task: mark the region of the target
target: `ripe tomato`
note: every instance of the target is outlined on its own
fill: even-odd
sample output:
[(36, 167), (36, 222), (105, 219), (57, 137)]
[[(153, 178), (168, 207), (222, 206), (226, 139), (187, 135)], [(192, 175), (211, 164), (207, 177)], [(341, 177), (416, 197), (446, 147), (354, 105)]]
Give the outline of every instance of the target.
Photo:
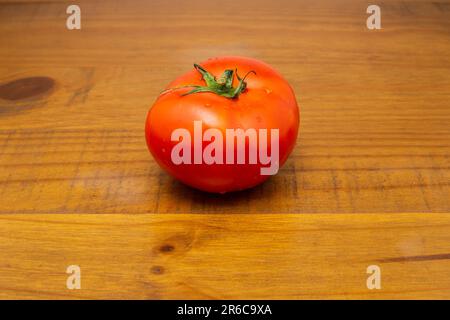
[[(201, 121), (203, 133), (210, 128), (215, 128), (226, 137), (226, 129), (253, 129), (257, 131), (278, 129), (279, 166), (284, 164), (295, 145), (299, 124), (299, 111), (293, 90), (284, 78), (270, 66), (258, 60), (242, 57), (227, 56), (210, 59), (199, 64), (191, 71), (181, 76), (168, 85), (167, 89), (161, 93), (148, 113), (146, 124), (146, 139), (149, 150), (160, 166), (175, 178), (188, 185), (204, 191), (222, 193), (250, 188), (265, 181), (271, 175), (261, 175), (261, 168), (269, 166), (261, 163), (230, 163), (225, 161), (207, 164), (203, 158), (198, 162), (174, 163), (173, 150), (180, 141), (172, 139), (174, 131), (181, 128), (191, 134), (192, 139), (183, 142), (190, 143), (189, 148), (179, 154), (187, 156), (186, 152), (194, 154), (196, 141), (194, 129), (194, 121)], [(235, 160), (243, 145), (235, 140), (234, 149), (227, 149), (224, 138), (223, 158), (227, 150), (233, 150)], [(244, 143), (246, 159), (250, 158), (251, 145), (248, 136)], [(200, 148), (204, 149), (216, 138), (200, 142)], [(269, 144), (269, 154), (274, 148)], [(246, 75), (245, 79), (238, 77)]]

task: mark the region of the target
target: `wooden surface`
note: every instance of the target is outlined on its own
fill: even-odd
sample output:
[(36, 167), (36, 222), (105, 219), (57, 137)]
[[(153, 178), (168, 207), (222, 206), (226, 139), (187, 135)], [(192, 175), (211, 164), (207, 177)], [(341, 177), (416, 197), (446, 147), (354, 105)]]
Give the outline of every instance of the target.
[[(33, 215), (0, 215), (0, 226), (2, 261), (0, 298), (131, 298), (142, 299), (193, 298), (197, 299), (278, 298), (291, 299), (318, 298), (449, 298), (450, 220), (446, 214), (436, 214), (430, 219), (428, 215), (418, 214), (374, 215), (369, 214), (265, 215), (195, 215), (190, 214), (144, 215)], [(81, 267), (81, 290), (66, 290), (66, 267), (75, 264)], [(381, 290), (368, 290), (366, 286), (366, 267), (376, 264), (381, 268)]]
[[(65, 26), (67, 2), (0, 1), (0, 298), (413, 298), (450, 298), (450, 1), (377, 1), (382, 11), (382, 30), (371, 31), (366, 28), (366, 1), (271, 1), (267, 0), (227, 1), (226, 6), (217, 1), (79, 1), (82, 13), (82, 31), (68, 31)], [(145, 115), (160, 90), (176, 76), (190, 69), (193, 62), (224, 54), (249, 56), (264, 60), (279, 70), (294, 87), (301, 109), (301, 127), (296, 149), (278, 175), (253, 190), (221, 196), (202, 193), (179, 184), (160, 170), (147, 151), (143, 133)], [(74, 263), (82, 268), (82, 290), (66, 290), (66, 267)], [(366, 266), (377, 263), (382, 269), (382, 290), (366, 289)]]

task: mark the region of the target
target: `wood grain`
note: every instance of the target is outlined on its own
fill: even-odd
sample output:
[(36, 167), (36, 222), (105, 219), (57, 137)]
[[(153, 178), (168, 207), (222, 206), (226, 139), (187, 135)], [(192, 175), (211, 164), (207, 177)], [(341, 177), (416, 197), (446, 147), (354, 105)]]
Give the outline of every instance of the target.
[[(267, 0), (229, 1), (225, 7), (218, 1), (78, 1), (82, 11), (82, 30), (68, 31), (65, 26), (67, 2), (22, 0), (0, 2), (0, 238), (0, 298), (438, 298), (450, 298), (449, 264), (450, 202), (450, 1), (398, 0), (377, 2), (382, 11), (382, 30), (371, 31), (366, 28), (366, 0), (314, 1)], [(278, 175), (253, 190), (220, 196), (202, 193), (183, 186), (162, 172), (147, 152), (143, 132), (145, 115), (160, 90), (176, 76), (190, 69), (192, 64), (216, 55), (246, 55), (266, 61), (280, 71), (293, 86), (301, 108), (301, 127), (296, 149)], [(376, 262), (383, 266), (383, 290), (372, 292), (365, 287), (365, 267)], [(83, 290), (65, 290), (65, 266), (74, 263), (83, 267)], [(157, 249), (166, 244), (174, 245), (174, 252), (162, 253)]]
[[(195, 1), (188, 5), (180, 0), (169, 7), (165, 1), (137, 2), (133, 6), (111, 1), (108, 5), (92, 1), (81, 4), (83, 17), (82, 31), (65, 30), (65, 3), (1, 3), (1, 40), (0, 67), (3, 83), (39, 76), (54, 79), (54, 87), (40, 95), (25, 99), (1, 100), (0, 163), (1, 212), (60, 213), (124, 213), (281, 212), (285, 213), (316, 212), (448, 212), (450, 190), (449, 131), (450, 57), (448, 6), (419, 1), (383, 3), (383, 30), (369, 31), (365, 26), (365, 2), (349, 1), (338, 5), (331, 1), (315, 4), (309, 1), (259, 2), (256, 10), (253, 0), (244, 6), (234, 1), (222, 11), (209, 2)], [(265, 60), (281, 71), (295, 88), (301, 108), (301, 129), (297, 147), (281, 173), (259, 188), (236, 195), (221, 197), (206, 195), (184, 187), (163, 174), (147, 152), (143, 135), (145, 115), (158, 92), (177, 75), (189, 69), (192, 63), (220, 54), (248, 55)], [(212, 36), (210, 29), (225, 30), (220, 37)]]
[[(336, 214), (234, 215), (219, 214), (207, 215), (152, 214), (134, 215), (49, 215), (0, 215), (0, 247), (2, 254), (0, 273), (0, 298), (101, 298), (174, 299), (192, 298), (201, 299), (260, 299), (341, 298), (348, 299), (371, 298), (432, 298), (441, 299), (450, 297), (450, 214), (408, 214), (386, 215), (360, 214)], [(366, 286), (366, 268), (373, 263), (381, 267), (382, 290), (368, 290)], [(66, 267), (73, 264), (81, 267), (81, 290), (66, 290)]]

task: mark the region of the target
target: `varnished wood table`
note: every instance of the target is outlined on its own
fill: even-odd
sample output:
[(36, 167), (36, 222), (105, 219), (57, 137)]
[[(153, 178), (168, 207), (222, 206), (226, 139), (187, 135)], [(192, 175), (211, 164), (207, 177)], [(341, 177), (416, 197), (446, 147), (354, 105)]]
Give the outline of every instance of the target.
[[(367, 1), (254, 0), (240, 1), (76, 1), (81, 9), (81, 30), (66, 29), (66, 1), (0, 1), (0, 298), (136, 298), (141, 299), (202, 298), (450, 298), (450, 1), (380, 1), (382, 30), (367, 30)], [(143, 131), (146, 113), (161, 89), (176, 76), (190, 69), (192, 64), (217, 55), (243, 55), (264, 60), (280, 71), (295, 89), (301, 109), (301, 127), (296, 149), (278, 175), (259, 187), (239, 193), (220, 195), (205, 194), (185, 187), (160, 170), (146, 149)], [(66, 267), (75, 264), (81, 267), (81, 290), (70, 290), (66, 286)], [(381, 269), (381, 289), (368, 290), (366, 268), (375, 264)]]

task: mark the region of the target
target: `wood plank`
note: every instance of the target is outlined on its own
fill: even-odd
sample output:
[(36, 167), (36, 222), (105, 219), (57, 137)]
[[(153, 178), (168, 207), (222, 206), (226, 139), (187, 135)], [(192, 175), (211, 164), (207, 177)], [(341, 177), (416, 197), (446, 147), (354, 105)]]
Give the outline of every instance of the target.
[[(347, 298), (450, 298), (450, 214), (408, 214), (386, 215), (365, 214), (245, 215), (181, 215), (177, 214), (159, 215), (74, 215), (14, 215), (0, 215), (0, 298), (114, 298), (159, 299), (174, 298), (181, 299), (232, 298), (260, 299)], [(66, 267), (74, 264), (81, 267), (81, 290), (67, 290), (66, 285)], [(366, 267), (376, 264), (381, 268), (381, 290), (368, 290), (366, 286)]]
[(219, 213), (280, 212), (288, 213), (317, 212), (427, 212), (447, 212), (449, 207), (450, 169), (446, 141), (436, 135), (429, 140), (412, 138), (408, 135), (357, 134), (370, 140), (339, 134), (303, 133), (297, 148), (280, 173), (261, 186), (244, 192), (226, 195), (210, 195), (193, 190), (175, 181), (162, 171), (152, 160), (147, 150), (142, 132), (113, 130), (27, 131), (18, 130), (0, 132), (0, 138), (3, 142), (0, 177), (0, 190), (2, 197), (0, 213), (127, 213), (190, 213), (215, 212)]
[[(365, 27), (365, 2), (352, 0), (341, 3), (301, 1), (230, 3), (225, 10), (217, 10), (213, 3), (197, 0), (187, 7), (183, 1), (135, 1), (133, 6), (120, 2), (81, 2), (83, 23), (81, 32), (65, 30), (64, 2), (1, 2), (0, 81), (4, 86), (16, 80), (43, 76), (52, 81), (48, 89), (41, 83), (34, 96), (25, 98), (8, 96), (14, 93), (9, 86), (0, 102), (0, 188), (1, 192), (0, 213), (121, 213), (282, 212), (286, 213), (411, 212), (448, 212), (450, 207), (450, 132), (449, 128), (450, 66), (448, 34), (449, 12), (447, 2), (401, 1), (383, 3), (383, 30), (372, 32)], [(147, 152), (143, 135), (144, 120), (151, 103), (167, 82), (190, 68), (191, 64), (219, 54), (248, 55), (265, 60), (283, 73), (296, 91), (301, 108), (301, 127), (297, 147), (280, 174), (262, 186), (246, 192), (221, 197), (196, 192), (174, 181), (158, 168)], [(228, 30), (219, 37), (211, 36), (211, 29)]]

